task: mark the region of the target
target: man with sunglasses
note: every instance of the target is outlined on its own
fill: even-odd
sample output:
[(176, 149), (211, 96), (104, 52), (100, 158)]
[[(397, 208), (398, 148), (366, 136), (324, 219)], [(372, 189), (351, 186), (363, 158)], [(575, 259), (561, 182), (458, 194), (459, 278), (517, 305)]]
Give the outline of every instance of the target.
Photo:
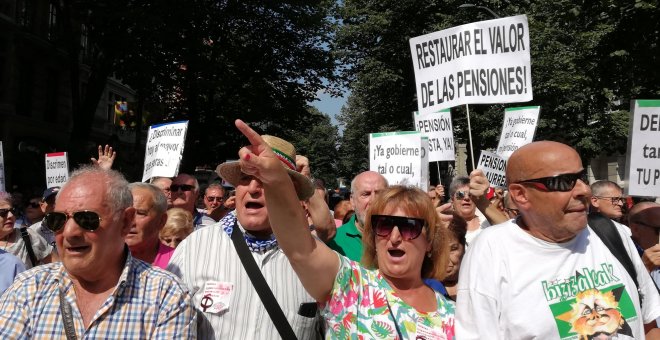
[(203, 200), (206, 209), (204, 213), (205, 216), (212, 219), (216, 222), (226, 215), (228, 211), (224, 205), (225, 195), (225, 191), (223, 187), (218, 183), (212, 183), (206, 188)]
[(44, 217), (42, 220), (38, 221), (30, 226), (31, 229), (35, 231), (47, 241), (53, 248), (53, 260), (57, 262), (57, 252), (54, 233), (50, 229), (45, 226), (45, 215), (53, 211), (55, 206), (55, 198), (61, 187), (57, 186), (55, 187), (48, 188), (44, 191), (39, 203), (39, 207), (43, 213)]
[(458, 288), (456, 336), (461, 339), (519, 339), (616, 338), (620, 339), (643, 338), (646, 332), (645, 326), (660, 316), (660, 297), (632, 242), (620, 224), (615, 224), (636, 270), (639, 289), (624, 267), (587, 224), (587, 215), (591, 193), (585, 177), (585, 171), (579, 155), (572, 147), (556, 142), (542, 141), (528, 144), (515, 151), (508, 160), (506, 175), (510, 196), (520, 213), (517, 218), (486, 229), (475, 239), (462, 263)]
[(173, 207), (180, 208), (190, 212), (193, 216), (194, 231), (202, 227), (216, 223), (212, 218), (206, 216), (196, 208), (196, 205), (199, 194), (199, 183), (195, 177), (186, 173), (179, 173), (178, 176), (173, 179), (170, 187)]
[(37, 338), (99, 338), (143, 339), (148, 338), (195, 339), (196, 315), (190, 303), (190, 295), (173, 275), (132, 257), (123, 239), (130, 229), (135, 213), (132, 203), (132, 196), (125, 179), (116, 171), (87, 166), (73, 172), (56, 198), (56, 210), (46, 215), (46, 224), (55, 234), (61, 262), (41, 266), (18, 275), (13, 284), (0, 299), (0, 339)]
[(623, 215), (623, 209), (626, 202), (622, 189), (619, 185), (614, 182), (607, 180), (595, 181), (591, 186), (592, 195), (591, 198), (591, 211), (595, 212), (599, 212), (603, 215), (615, 221), (620, 222)]

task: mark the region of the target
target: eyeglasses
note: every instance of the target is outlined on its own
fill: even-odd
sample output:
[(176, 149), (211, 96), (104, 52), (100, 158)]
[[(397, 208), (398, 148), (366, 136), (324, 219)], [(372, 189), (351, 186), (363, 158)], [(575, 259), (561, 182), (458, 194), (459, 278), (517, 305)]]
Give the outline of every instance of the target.
[(398, 228), (399, 232), (404, 240), (411, 240), (417, 238), (421, 234), (422, 230), (426, 223), (423, 219), (407, 217), (384, 215), (371, 215), (371, 221), (372, 227), (376, 234), (381, 237), (388, 237), (391, 233), (395, 226)]
[(593, 196), (598, 199), (603, 199), (610, 200), (610, 201), (612, 205), (616, 205), (621, 204), (621, 205), (625, 204), (626, 197), (616, 197), (598, 196)]
[(206, 199), (210, 202), (216, 201), (221, 202), (223, 199), (223, 197), (206, 196)]
[(39, 208), (40, 206), (41, 205), (37, 202), (29, 202), (27, 206), (33, 208)]
[(69, 214), (62, 212), (52, 212), (45, 215), (45, 224), (48, 229), (54, 232), (57, 232), (63, 228), (69, 218), (73, 217), (74, 221), (82, 228), (88, 231), (94, 231), (99, 228), (101, 219), (98, 213), (92, 211), (84, 210), (75, 212), (73, 214)]
[(461, 200), (467, 197), (469, 198), (469, 191), (456, 191), (454, 194), (455, 198), (459, 200)]
[(193, 190), (195, 187), (192, 185), (183, 184), (179, 185), (175, 184), (173, 184), (170, 186), (170, 190), (173, 192), (178, 192), (180, 188), (180, 190), (185, 192)]
[(6, 208), (0, 209), (0, 217), (5, 218), (7, 218), (9, 212), (11, 212), (13, 216), (17, 214), (17, 210), (16, 209), (12, 207), (13, 208)]
[(524, 180), (516, 182), (518, 184), (533, 184), (537, 189), (552, 192), (558, 191), (563, 192), (571, 191), (575, 187), (577, 180), (581, 180), (585, 183), (588, 183), (587, 174), (586, 170), (582, 170), (581, 172), (575, 173), (562, 174), (555, 176)]

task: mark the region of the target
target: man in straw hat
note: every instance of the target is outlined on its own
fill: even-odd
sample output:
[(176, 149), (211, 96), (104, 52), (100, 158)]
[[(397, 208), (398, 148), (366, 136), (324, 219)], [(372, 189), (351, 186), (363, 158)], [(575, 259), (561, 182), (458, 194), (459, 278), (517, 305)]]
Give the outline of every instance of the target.
[[(220, 164), (216, 170), (219, 176), (236, 188), (236, 209), (220, 220), (218, 227), (200, 229), (192, 234), (178, 246), (167, 268), (180, 277), (193, 293), (193, 303), (199, 311), (198, 337), (202, 338), (233, 339), (276, 339), (285, 338), (280, 334), (288, 325), (299, 339), (318, 338), (317, 329), (318, 320), (315, 301), (305, 290), (278, 244), (272, 232), (262, 184), (258, 179), (242, 173), (238, 161)], [(305, 176), (296, 171), (296, 151), (291, 143), (273, 136), (263, 136), (288, 172), (295, 185), (299, 200), (307, 200), (314, 192), (313, 183)], [(244, 249), (246, 244), (249, 251), (248, 258), (254, 258), (259, 270), (282, 311), (286, 322), (273, 322), (243, 265), (236, 249)]]

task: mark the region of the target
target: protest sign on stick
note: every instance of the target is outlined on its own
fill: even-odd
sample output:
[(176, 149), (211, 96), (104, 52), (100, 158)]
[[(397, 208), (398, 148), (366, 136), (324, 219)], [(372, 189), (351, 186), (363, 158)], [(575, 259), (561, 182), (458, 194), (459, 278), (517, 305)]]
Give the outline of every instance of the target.
[(627, 164), (625, 178), (625, 194), (633, 196), (660, 196), (660, 137), (660, 100), (635, 100), (631, 105), (632, 114), (630, 120), (630, 125), (627, 155)]
[(488, 151), (482, 151), (480, 157), (477, 167), (477, 169), (481, 169), (484, 173), (489, 182), (491, 187), (500, 188), (507, 188), (506, 177), (506, 173), (505, 175), (507, 161), (498, 155)]
[(181, 121), (150, 126), (148, 134), (145, 155), (144, 168), (142, 181), (144, 182), (153, 177), (175, 177), (178, 173), (185, 143), (185, 139), (188, 126), (188, 121)]
[(415, 75), (418, 108), (421, 115), (462, 104), (527, 102), (533, 99), (531, 78), (529, 32), (527, 17), (523, 15), (471, 23), (412, 38), (409, 42)]
[(68, 157), (66, 152), (56, 152), (54, 153), (49, 153), (45, 154), (46, 185), (46, 188), (49, 188), (57, 186), (62, 186), (69, 178)]
[(429, 183), (429, 141), (428, 137), (421, 136), (421, 148), (420, 146), (421, 153), (421, 172), (420, 189), (427, 191)]
[(513, 152), (522, 146), (531, 143), (533, 140), (539, 118), (540, 106), (530, 106), (528, 107), (523, 107), (509, 108), (505, 109), (504, 119), (501, 134), (496, 152), (498, 155), (507, 160)]
[(5, 191), (5, 181), (4, 162), (4, 158), (3, 145), (1, 140), (0, 142), (0, 190)]
[(446, 109), (441, 111), (422, 114), (418, 112), (413, 113), (415, 129), (420, 132), (422, 136), (428, 138), (429, 146), (429, 153), (428, 158), (429, 162), (446, 161), (451, 161), (455, 160), (455, 156), (452, 123), (450, 109)]
[[(378, 172), (386, 178), (390, 184), (412, 185), (422, 189), (422, 149), (421, 134), (416, 131), (400, 131), (396, 132), (375, 133), (369, 134), (369, 148), (370, 170)], [(428, 163), (424, 166), (428, 167)]]

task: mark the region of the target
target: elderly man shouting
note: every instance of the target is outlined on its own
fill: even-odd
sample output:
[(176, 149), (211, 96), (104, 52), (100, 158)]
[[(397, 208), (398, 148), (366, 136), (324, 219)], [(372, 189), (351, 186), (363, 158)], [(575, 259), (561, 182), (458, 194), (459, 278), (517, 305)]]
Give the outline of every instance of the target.
[(0, 299), (0, 339), (35, 338), (143, 339), (148, 338), (177, 339), (181, 338), (190, 339), (196, 336), (196, 315), (190, 303), (190, 295), (171, 274), (132, 257), (123, 241), (133, 222), (135, 210), (132, 206), (132, 197), (126, 181), (118, 172), (93, 167), (87, 167), (74, 172), (56, 197), (56, 209), (45, 217), (47, 227), (54, 231), (58, 251), (62, 262), (48, 264), (20, 274)]

